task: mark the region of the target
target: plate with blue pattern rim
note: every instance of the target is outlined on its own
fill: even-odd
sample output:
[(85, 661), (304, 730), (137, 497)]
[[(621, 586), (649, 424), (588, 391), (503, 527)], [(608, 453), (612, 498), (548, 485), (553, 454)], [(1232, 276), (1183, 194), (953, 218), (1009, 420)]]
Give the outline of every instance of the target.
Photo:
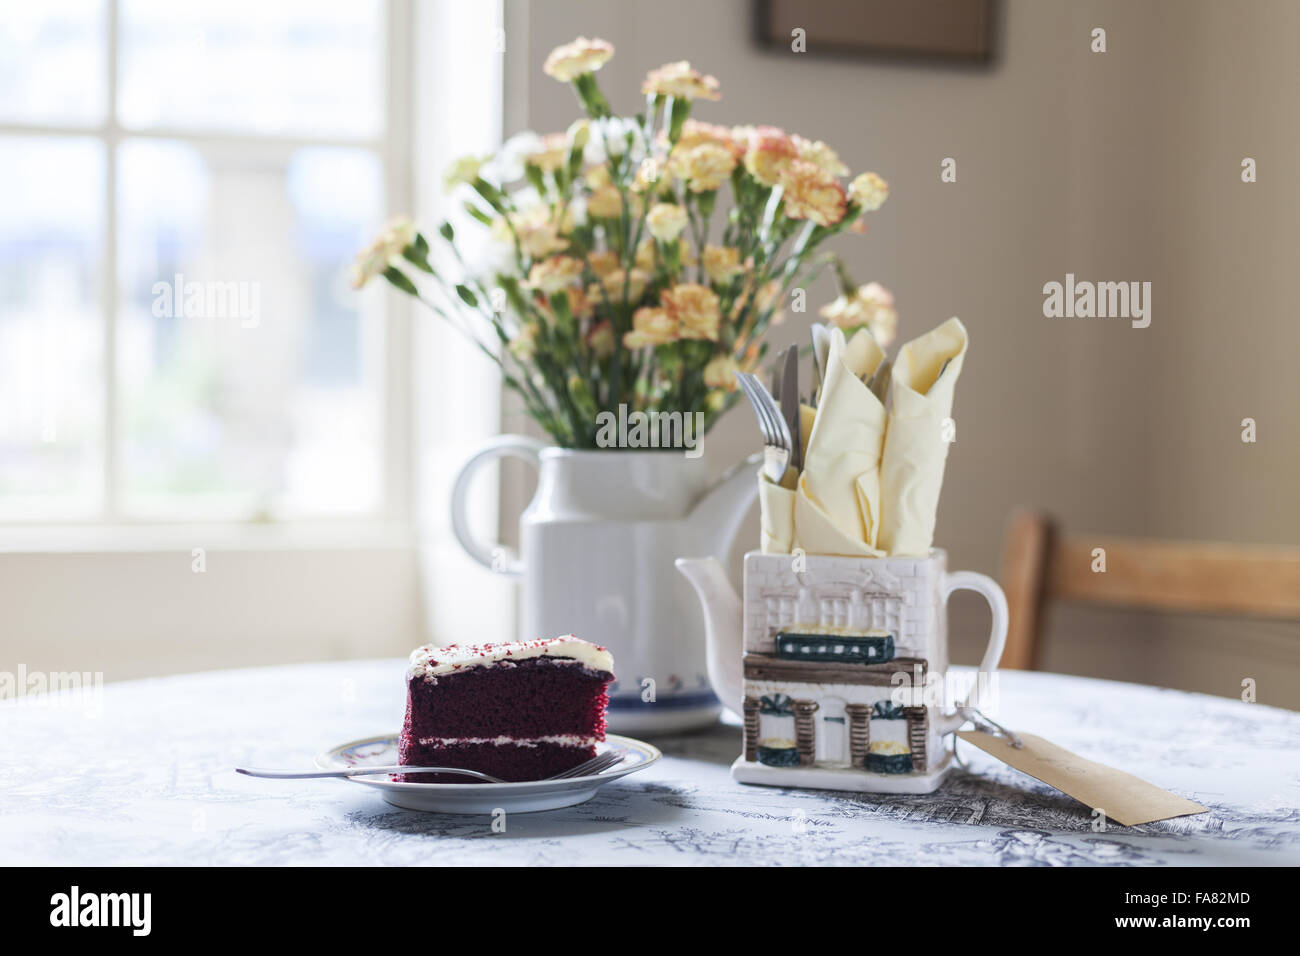
[[(649, 743), (609, 733), (605, 742), (596, 745), (597, 755), (614, 747), (628, 751), (622, 762), (600, 774), (564, 779), (495, 784), (487, 783), (411, 783), (395, 781), (392, 774), (348, 778), (350, 782), (377, 789), (385, 801), (399, 808), (429, 812), (468, 814), (490, 814), (499, 809), (511, 813), (535, 812), (572, 806), (589, 800), (606, 783), (648, 767), (660, 759), (661, 752)], [(316, 756), (315, 763), (320, 769), (333, 770), (367, 765), (381, 766), (398, 764), (399, 735), (389, 734), (365, 738), (336, 746)]]

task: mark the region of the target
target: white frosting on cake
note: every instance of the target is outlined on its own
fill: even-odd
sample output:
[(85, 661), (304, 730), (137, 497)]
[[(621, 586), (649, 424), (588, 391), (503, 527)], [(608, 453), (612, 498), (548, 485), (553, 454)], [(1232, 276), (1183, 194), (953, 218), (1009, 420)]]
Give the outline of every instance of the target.
[(408, 678), (418, 676), (429, 678), (477, 666), (489, 665), (504, 661), (518, 661), (541, 657), (573, 660), (590, 669), (613, 673), (613, 657), (607, 649), (566, 634), (557, 638), (477, 645), (457, 644), (444, 646), (424, 645), (414, 650), (410, 656)]

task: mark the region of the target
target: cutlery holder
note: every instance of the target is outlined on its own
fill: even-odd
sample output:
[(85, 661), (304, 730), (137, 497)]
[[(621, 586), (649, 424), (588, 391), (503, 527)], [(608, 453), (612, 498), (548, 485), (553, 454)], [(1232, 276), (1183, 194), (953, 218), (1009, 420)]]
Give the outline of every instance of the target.
[(744, 751), (731, 768), (734, 779), (749, 783), (875, 792), (922, 793), (936, 790), (953, 764), (948, 735), (964, 721), (945, 701), (953, 684), (948, 679), (947, 598), (954, 590), (969, 589), (985, 595), (993, 611), (993, 629), (968, 702), (973, 706), (987, 696), (1006, 635), (1006, 602), (999, 585), (982, 574), (946, 571), (946, 553), (935, 548), (927, 557), (858, 558), (751, 553), (746, 556), (742, 610)]

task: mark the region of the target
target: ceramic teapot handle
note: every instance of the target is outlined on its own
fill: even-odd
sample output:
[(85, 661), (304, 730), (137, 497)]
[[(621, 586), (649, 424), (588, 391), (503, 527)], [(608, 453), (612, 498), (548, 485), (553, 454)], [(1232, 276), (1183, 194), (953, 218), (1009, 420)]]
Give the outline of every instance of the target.
[[(950, 595), (957, 590), (969, 590), (979, 593), (989, 604), (992, 615), (990, 637), (974, 683), (963, 707), (978, 708), (981, 683), (987, 681), (996, 669), (1002, 655), (1007, 635), (1009, 614), (1005, 594), (996, 581), (986, 575), (969, 571), (956, 571), (946, 575), (943, 582), (942, 593), (945, 606)], [(940, 733), (947, 734), (957, 730), (967, 719), (959, 713), (942, 717)]]
[(489, 441), (463, 464), (454, 482), (451, 499), (452, 529), (459, 544), (472, 559), (493, 571), (516, 577), (522, 576), (524, 569), (522, 561), (507, 554), (502, 546), (486, 547), (475, 538), (469, 526), (467, 507), (468, 494), (473, 479), (480, 468), (502, 457), (514, 457), (538, 466), (544, 443), (530, 437), (519, 435), (501, 435)]

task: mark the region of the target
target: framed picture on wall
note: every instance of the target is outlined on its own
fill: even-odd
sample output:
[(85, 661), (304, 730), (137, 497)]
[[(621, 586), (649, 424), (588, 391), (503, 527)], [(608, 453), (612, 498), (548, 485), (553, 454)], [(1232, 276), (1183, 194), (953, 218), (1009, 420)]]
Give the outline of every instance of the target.
[(789, 49), (801, 37), (808, 54), (827, 53), (946, 60), (977, 63), (991, 60), (994, 0), (818, 0), (814, 4), (801, 0), (755, 0), (757, 35), (762, 46)]

